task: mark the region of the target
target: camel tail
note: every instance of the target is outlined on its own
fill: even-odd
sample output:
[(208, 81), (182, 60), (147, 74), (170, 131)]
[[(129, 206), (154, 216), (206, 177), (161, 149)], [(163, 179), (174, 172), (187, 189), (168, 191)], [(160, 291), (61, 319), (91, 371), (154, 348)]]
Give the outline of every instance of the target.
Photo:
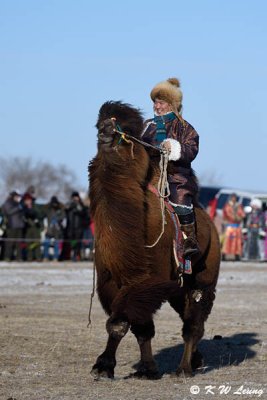
[(131, 324), (133, 323), (140, 324), (145, 323), (151, 320), (153, 314), (160, 309), (161, 305), (171, 297), (176, 296), (182, 293), (182, 290), (177, 282), (169, 280), (167, 281), (163, 281), (156, 278), (151, 278), (138, 284), (131, 286), (126, 286), (122, 287), (112, 304), (112, 310), (115, 314), (124, 315)]

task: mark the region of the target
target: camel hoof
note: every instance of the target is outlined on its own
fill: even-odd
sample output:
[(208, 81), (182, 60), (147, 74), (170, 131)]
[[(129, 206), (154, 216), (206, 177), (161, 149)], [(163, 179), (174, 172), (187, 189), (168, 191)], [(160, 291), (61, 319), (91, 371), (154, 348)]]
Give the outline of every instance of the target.
[(192, 370), (201, 369), (203, 366), (204, 368), (204, 359), (201, 353), (197, 350), (193, 353), (191, 363)]
[(161, 378), (160, 374), (158, 370), (156, 362), (141, 362), (139, 366), (137, 371), (135, 373), (131, 374), (131, 377), (139, 379), (148, 380), (157, 380)]
[(93, 378), (97, 381), (102, 380), (110, 380), (114, 379), (114, 373), (110, 372), (112, 371), (102, 370), (101, 372), (98, 368), (94, 368), (94, 366), (90, 373)]
[(192, 370), (190, 369), (186, 369), (182, 367), (178, 367), (176, 371), (171, 374), (171, 377), (174, 378), (180, 377), (184, 377), (188, 378), (193, 376)]
[(161, 377), (158, 371), (153, 371), (145, 370), (147, 371), (139, 370), (132, 374), (132, 377), (139, 379), (146, 380), (159, 380)]
[(99, 356), (96, 363), (93, 367), (91, 371), (91, 376), (96, 380), (101, 380), (99, 379), (105, 380), (114, 378), (114, 370), (116, 363), (101, 356)]

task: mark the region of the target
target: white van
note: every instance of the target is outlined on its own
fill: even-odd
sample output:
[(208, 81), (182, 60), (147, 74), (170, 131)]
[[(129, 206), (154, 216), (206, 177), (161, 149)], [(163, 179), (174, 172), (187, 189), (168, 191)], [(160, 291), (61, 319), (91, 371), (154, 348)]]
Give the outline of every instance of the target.
[(267, 204), (267, 193), (256, 193), (238, 190), (230, 189), (220, 189), (218, 193), (217, 193), (215, 197), (218, 201), (217, 202), (217, 211), (218, 215), (222, 216), (222, 210), (225, 204), (229, 199), (230, 195), (233, 193), (235, 193), (237, 197), (237, 202), (243, 206), (245, 212), (248, 213), (251, 211), (250, 202), (255, 198), (259, 198), (263, 203), (266, 202)]
[(247, 214), (251, 212), (251, 208), (250, 203), (255, 198), (259, 198), (263, 202), (267, 202), (267, 193), (263, 194), (244, 191), (225, 188), (219, 190), (215, 197), (217, 201), (216, 213), (214, 217), (214, 222), (218, 232), (220, 235), (223, 231), (223, 208), (226, 202), (228, 201), (231, 194), (235, 193), (237, 197), (237, 202), (243, 206), (244, 210)]

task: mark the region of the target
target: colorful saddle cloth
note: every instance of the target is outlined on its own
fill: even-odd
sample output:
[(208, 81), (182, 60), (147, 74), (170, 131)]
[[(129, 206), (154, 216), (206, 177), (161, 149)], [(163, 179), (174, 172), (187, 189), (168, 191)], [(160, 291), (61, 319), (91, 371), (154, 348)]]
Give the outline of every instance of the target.
[[(185, 259), (183, 255), (183, 236), (178, 217), (170, 203), (166, 200), (165, 201), (165, 206), (169, 213), (173, 221), (175, 229), (175, 238), (173, 241), (173, 248), (174, 256), (178, 270), (183, 273), (188, 274), (192, 274), (191, 262), (189, 259)], [(158, 197), (159, 197), (159, 195), (158, 191), (153, 185), (149, 184), (148, 189), (152, 192)]]

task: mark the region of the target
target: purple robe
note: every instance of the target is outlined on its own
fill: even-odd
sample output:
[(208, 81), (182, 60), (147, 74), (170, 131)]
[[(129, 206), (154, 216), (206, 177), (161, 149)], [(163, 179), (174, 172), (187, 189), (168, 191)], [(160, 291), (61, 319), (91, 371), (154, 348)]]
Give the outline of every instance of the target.
[[(192, 202), (192, 198), (196, 196), (198, 192), (198, 184), (195, 176), (191, 168), (191, 162), (194, 160), (198, 153), (199, 147), (199, 136), (193, 127), (186, 121), (183, 122), (176, 118), (174, 120), (166, 123), (165, 126), (167, 137), (167, 139), (172, 139), (176, 140), (180, 143), (181, 149), (180, 158), (176, 161), (169, 161), (168, 168), (168, 180), (171, 194), (170, 199), (173, 203), (190, 206)], [(151, 119), (146, 121), (144, 127), (143, 140), (149, 144), (156, 145), (156, 124), (153, 119)]]

